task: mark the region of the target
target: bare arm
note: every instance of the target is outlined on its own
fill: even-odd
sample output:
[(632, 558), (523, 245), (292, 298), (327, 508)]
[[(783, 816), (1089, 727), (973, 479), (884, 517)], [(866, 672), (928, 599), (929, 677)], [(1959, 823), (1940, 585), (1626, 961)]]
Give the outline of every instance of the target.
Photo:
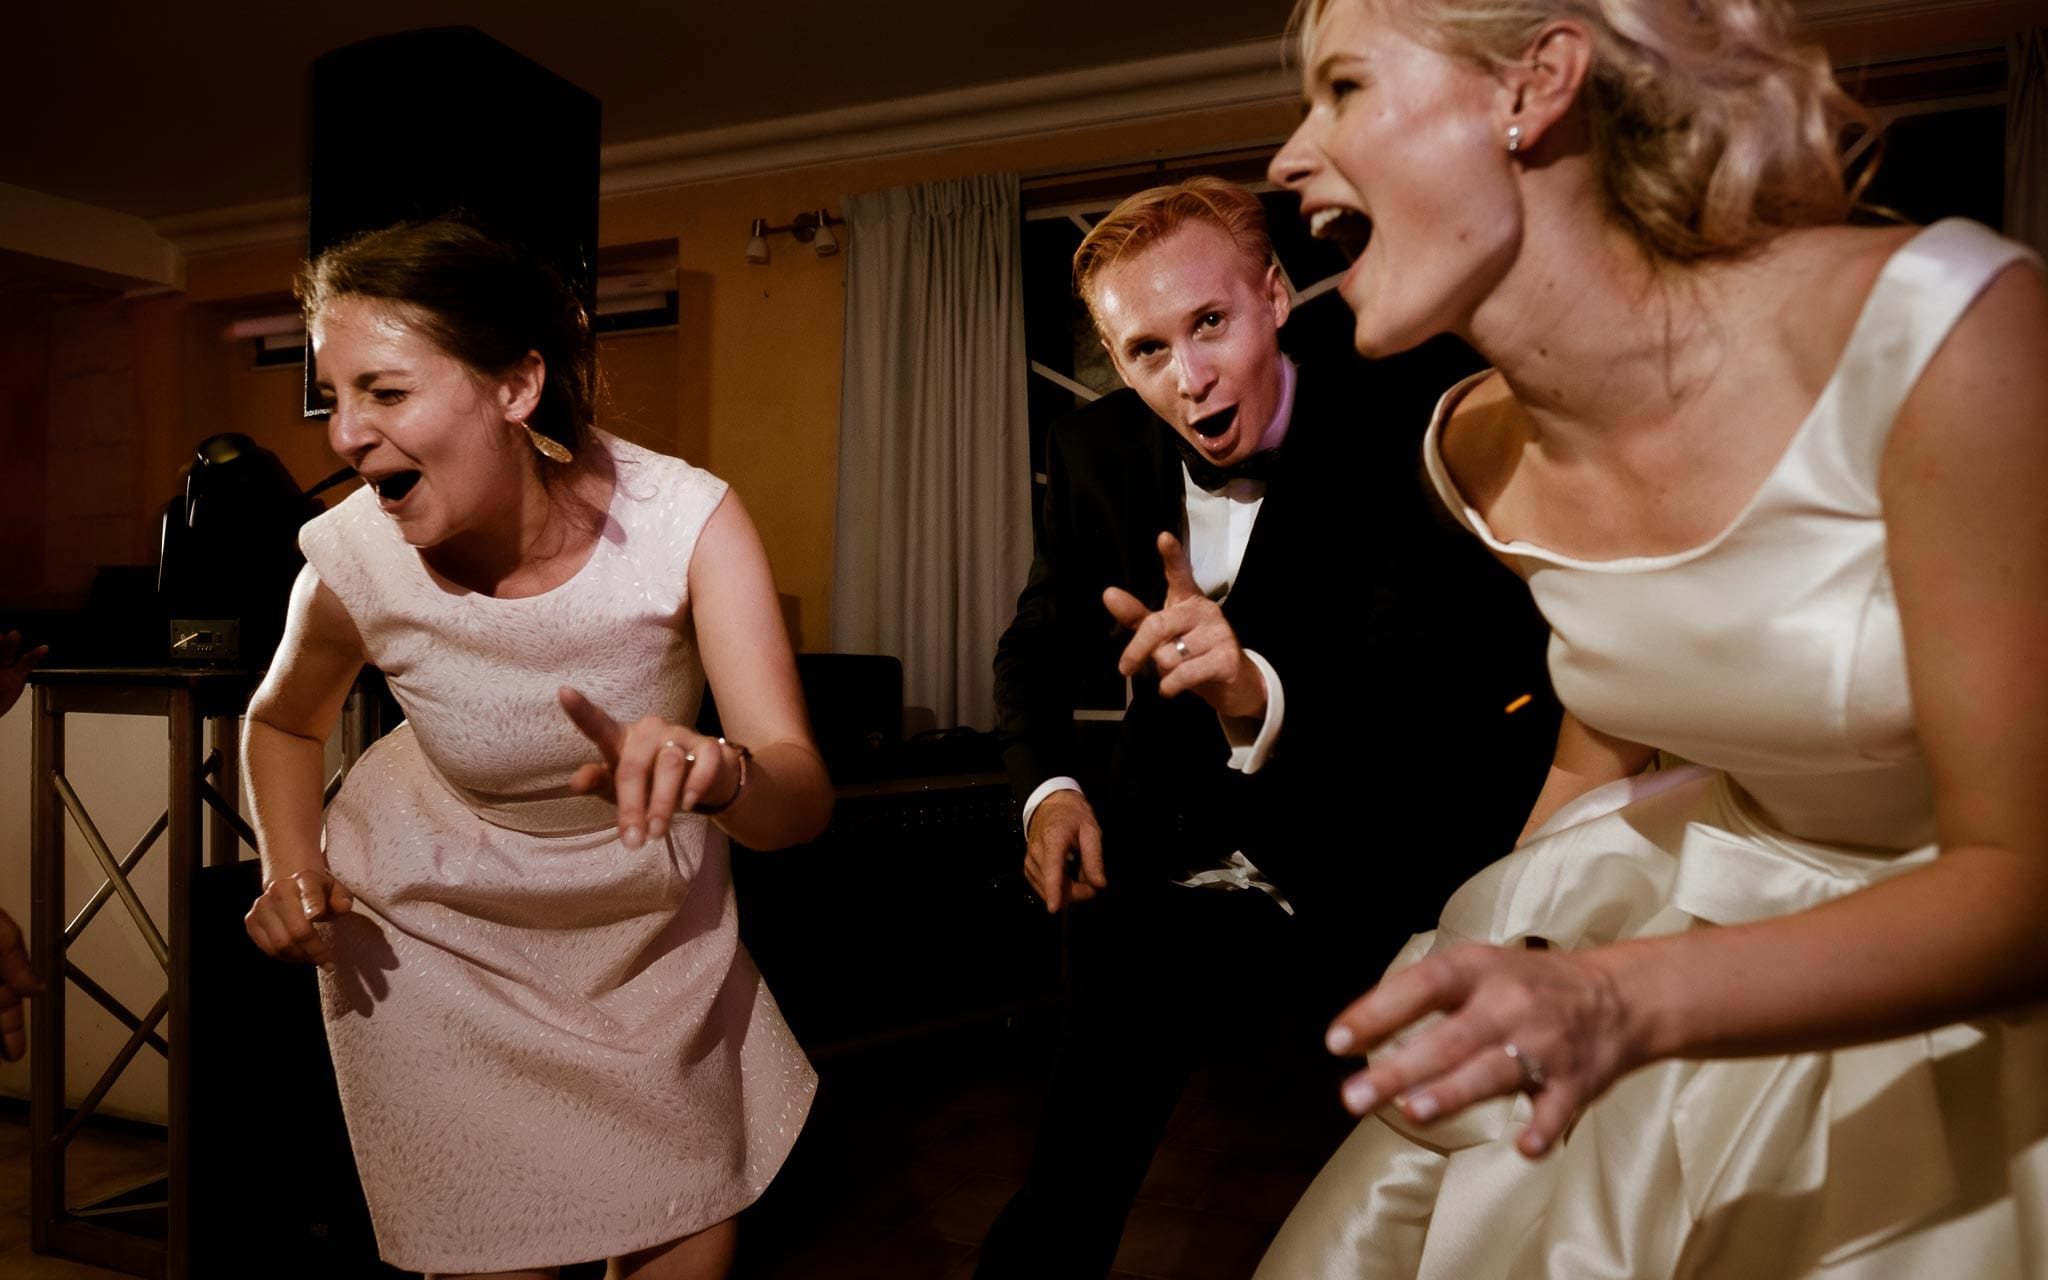
[(1549, 1146), (1576, 1111), (1628, 1070), (1660, 1058), (1738, 1056), (1833, 1047), (1897, 1036), (2040, 997), (2048, 983), (2048, 813), (2038, 801), (2048, 771), (2048, 668), (2038, 657), (2048, 625), (2048, 447), (2048, 287), (2033, 269), (2009, 268), (1981, 296), (1929, 367), (1895, 424), (1881, 475), (1893, 581), (1902, 619), (1918, 731), (1935, 786), (1941, 854), (1933, 863), (1806, 912), (1749, 925), (1697, 930), (1570, 955), (1475, 947), (1446, 952), (1394, 976), (1345, 1012), (1332, 1029), (1332, 1048), (1359, 1052), (1432, 1009), (1454, 1015), (1347, 1083), (1347, 1102), (1361, 1110), (1402, 1094), (1409, 1113), (1423, 1120), (1517, 1088), (1520, 1071), (1498, 1048), (1507, 1040), (1543, 1061), (1548, 1075), (1520, 1148), (1532, 1156)]
[[(834, 803), (830, 780), (812, 738), (794, 659), (765, 548), (740, 496), (730, 490), (699, 538), (689, 570), (693, 617), (708, 681), (717, 694), (721, 721), (730, 740), (747, 744), (753, 755), (747, 785), (731, 808), (717, 815), (717, 821), (733, 838), (755, 849), (774, 849), (808, 841), (824, 831)], [(723, 787), (709, 794), (723, 798)]]
[(1583, 724), (1567, 710), (1560, 721), (1557, 747), (1552, 763), (1528, 819), (1516, 841), (1519, 845), (1569, 802), (1605, 784), (1640, 773), (1656, 754), (1653, 748), (1608, 735)]
[(321, 845), (324, 745), (365, 657), (360, 637), (345, 609), (309, 566), (301, 571), (293, 589), (284, 637), (268, 674), (251, 701), (244, 737), (243, 760), (266, 889), (245, 920), (253, 941), (278, 958), (329, 962), (326, 945), (306, 922), (347, 910), (353, 900), (329, 874)]
[[(2039, 497), (2048, 486), (2048, 291), (2040, 274), (2023, 266), (2007, 270), (1985, 291), (1932, 363), (1897, 420), (1881, 473), (1893, 583), (1901, 615), (1917, 729), (1934, 783), (1941, 856), (1928, 866), (1801, 915), (1699, 938), (1641, 957), (1616, 956), (1618, 973), (1649, 960), (1621, 989), (1638, 1004), (1667, 1011), (1643, 1028), (1651, 1055), (1747, 1053), (1845, 1043), (1901, 1034), (2041, 995), (2048, 983), (2048, 812), (2039, 801), (2048, 769), (2048, 671), (2039, 658), (2048, 631), (2048, 514)], [(1727, 983), (1696, 985), (1700, 973), (1723, 975)], [(1784, 983), (1787, 972), (1811, 975), (1811, 981)]]

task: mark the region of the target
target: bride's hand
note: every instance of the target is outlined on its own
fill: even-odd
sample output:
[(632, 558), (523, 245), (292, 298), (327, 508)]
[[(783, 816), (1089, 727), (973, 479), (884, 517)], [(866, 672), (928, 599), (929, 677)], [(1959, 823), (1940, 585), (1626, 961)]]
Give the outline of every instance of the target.
[(1568, 953), (1466, 944), (1428, 957), (1393, 974), (1337, 1015), (1325, 1041), (1334, 1054), (1366, 1054), (1403, 1028), (1434, 1012), (1446, 1016), (1399, 1047), (1372, 1052), (1369, 1067), (1344, 1081), (1344, 1105), (1362, 1115), (1391, 1098), (1412, 1121), (1426, 1124), (1488, 1099), (1525, 1091), (1532, 1095), (1532, 1118), (1516, 1144), (1525, 1157), (1541, 1156), (1561, 1136), (1578, 1112), (1642, 1059), (1630, 1017), (1607, 965), (1611, 952)]
[(664, 831), (678, 808), (687, 812), (706, 799), (727, 796), (736, 783), (727, 779), (732, 770), (720, 741), (649, 715), (629, 724), (620, 723), (578, 691), (566, 686), (557, 691), (560, 704), (579, 730), (597, 746), (603, 761), (580, 765), (569, 781), (570, 790), (577, 794), (600, 794), (616, 803), (619, 835), (628, 848), (640, 848), (649, 830)]

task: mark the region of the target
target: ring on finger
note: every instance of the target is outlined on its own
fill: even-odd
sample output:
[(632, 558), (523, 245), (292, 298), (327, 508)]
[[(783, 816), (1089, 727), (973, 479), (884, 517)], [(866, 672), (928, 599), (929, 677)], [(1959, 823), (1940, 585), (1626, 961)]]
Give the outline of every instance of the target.
[(1505, 1042), (1502, 1047), (1504, 1053), (1516, 1066), (1520, 1077), (1519, 1088), (1522, 1093), (1533, 1095), (1540, 1091), (1547, 1079), (1545, 1068), (1538, 1058), (1520, 1049), (1512, 1042)]
[(682, 752), (686, 768), (693, 765), (698, 761), (695, 753), (687, 749), (683, 743), (671, 738), (663, 741), (657, 751), (674, 749)]
[(1185, 636), (1175, 637), (1172, 647), (1181, 660), (1185, 660), (1190, 656), (1190, 652), (1185, 642)]

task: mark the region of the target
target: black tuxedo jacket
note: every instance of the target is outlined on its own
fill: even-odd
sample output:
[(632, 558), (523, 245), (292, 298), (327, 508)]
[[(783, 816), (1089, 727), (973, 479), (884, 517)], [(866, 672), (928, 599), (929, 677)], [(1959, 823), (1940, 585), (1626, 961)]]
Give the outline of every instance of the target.
[[(1153, 675), (1137, 677), (1105, 774), (1090, 778), (1078, 752), (1073, 711), (1119, 701), (1115, 661), (1128, 639), (1100, 602), (1104, 587), (1120, 586), (1157, 609), (1166, 591), (1155, 539), (1163, 529), (1185, 536), (1183, 473), (1170, 430), (1128, 389), (1103, 398), (1054, 426), (1048, 434), (1043, 522), (1029, 579), (995, 657), (1000, 741), (1019, 803), (1049, 776), (1080, 776), (1103, 827), (1107, 876), (1166, 875), (1217, 864), (1239, 849), (1287, 895), (1301, 918), (1355, 939), (1376, 965), (1411, 932), (1430, 927), (1451, 888), (1509, 849), (1546, 774), (1559, 716), (1543, 665), (1547, 632), (1522, 583), (1443, 513), (1420, 471), (1419, 443), (1439, 384), (1406, 389), (1384, 367), (1350, 359), (1301, 369), (1288, 434), (1223, 612), (1242, 643), (1271, 662), (1285, 690), (1284, 724), (1272, 760), (1251, 776), (1228, 768), (1228, 746), (1214, 711), (1193, 694), (1161, 699)], [(1505, 708), (1524, 693), (1533, 700), (1511, 714)]]

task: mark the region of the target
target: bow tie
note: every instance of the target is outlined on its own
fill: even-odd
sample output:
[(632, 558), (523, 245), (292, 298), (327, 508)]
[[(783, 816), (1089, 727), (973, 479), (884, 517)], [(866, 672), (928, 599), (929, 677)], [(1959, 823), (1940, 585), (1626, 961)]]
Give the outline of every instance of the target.
[(1221, 488), (1232, 479), (1269, 480), (1276, 471), (1281, 453), (1279, 448), (1258, 452), (1231, 466), (1219, 466), (1210, 461), (1178, 432), (1168, 428), (1172, 439), (1181, 456), (1190, 477), (1199, 487), (1212, 492)]

